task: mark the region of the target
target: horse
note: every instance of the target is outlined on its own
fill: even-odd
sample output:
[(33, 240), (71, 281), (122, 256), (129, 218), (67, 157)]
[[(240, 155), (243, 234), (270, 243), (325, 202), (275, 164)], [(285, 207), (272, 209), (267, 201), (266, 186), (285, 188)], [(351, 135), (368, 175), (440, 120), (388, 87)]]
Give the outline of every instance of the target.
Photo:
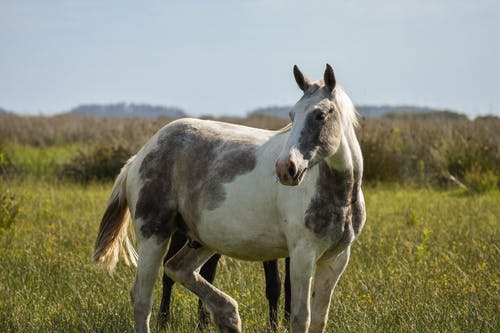
[[(269, 306), (269, 325), (273, 331), (277, 331), (279, 325), (278, 318), (278, 308), (281, 291), (281, 282), (277, 260), (263, 261), (263, 266), (265, 275), (266, 291), (266, 296)], [(157, 325), (160, 329), (164, 329), (171, 320), (170, 307), (171, 293), (174, 282), (164, 271), (162, 278), (162, 297), (157, 318)], [(180, 250), (188, 241), (187, 237), (182, 233), (177, 231), (172, 235), (167, 253), (163, 261), (164, 264)], [(219, 254), (215, 254), (200, 268), (200, 275), (210, 283), (213, 283), (215, 276), (218, 262), (221, 256)], [(284, 316), (285, 322), (288, 322), (290, 311), (290, 287), (289, 264), (289, 258), (285, 259), (285, 280), (284, 285), (285, 293)], [(198, 327), (202, 332), (208, 327), (209, 321), (209, 315), (203, 306), (202, 302), (198, 301)]]
[[(355, 132), (357, 121), (356, 111), (351, 100), (336, 80), (332, 67), (327, 64), (322, 80), (312, 82), (295, 65), (293, 71), (295, 79), (303, 94), (290, 112), (291, 124), (280, 130), (272, 131), (207, 120), (179, 119), (160, 129), (124, 166), (115, 180), (99, 229), (94, 250), (93, 261), (111, 270), (115, 267), (121, 251), (138, 264), (131, 293), (136, 332), (148, 332), (153, 299), (153, 289), (165, 251), (173, 232), (180, 230), (190, 239), (163, 267), (168, 276), (195, 293), (206, 306), (220, 332), (242, 332), (237, 301), (204, 279), (197, 270), (216, 253), (243, 260), (262, 261), (290, 257), (291, 299), (290, 332), (323, 332), (327, 322), (332, 293), (349, 260), (351, 247), (361, 232), (366, 220), (365, 203), (361, 187), (363, 167), (362, 153)], [(128, 230), (131, 215), (138, 244), (138, 254), (130, 242)]]

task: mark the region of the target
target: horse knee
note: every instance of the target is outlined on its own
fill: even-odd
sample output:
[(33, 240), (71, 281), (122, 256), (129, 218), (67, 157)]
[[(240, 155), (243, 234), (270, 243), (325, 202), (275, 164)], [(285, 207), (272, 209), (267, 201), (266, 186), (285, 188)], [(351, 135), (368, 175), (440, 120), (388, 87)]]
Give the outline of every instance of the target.
[(238, 303), (231, 297), (226, 295), (226, 296), (216, 301), (214, 305), (216, 313), (213, 314), (216, 316), (222, 318), (225, 316), (229, 316), (230, 317), (235, 315), (233, 314), (238, 314)]

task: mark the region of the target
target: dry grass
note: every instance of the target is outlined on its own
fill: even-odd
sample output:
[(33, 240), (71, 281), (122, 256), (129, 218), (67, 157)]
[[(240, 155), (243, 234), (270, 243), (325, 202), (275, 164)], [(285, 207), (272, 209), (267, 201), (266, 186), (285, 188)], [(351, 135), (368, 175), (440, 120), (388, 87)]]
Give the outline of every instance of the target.
[(500, 169), (500, 118), (480, 119), (473, 121), (459, 119), (457, 120), (443, 118), (421, 119), (413, 119), (370, 119), (362, 121), (358, 134), (365, 162), (365, 169), (364, 180), (371, 182), (396, 182), (402, 184), (410, 184), (444, 186), (449, 184), (450, 174), (474, 189), (481, 190), (481, 185), (485, 188), (495, 188), (500, 185), (498, 177)]
[[(500, 118), (492, 117), (471, 121), (464, 119), (438, 118), (363, 119), (357, 131), (365, 161), (365, 181), (373, 183), (382, 182), (393, 182), (404, 184), (445, 187), (450, 185), (450, 176), (464, 184), (473, 192), (480, 192), (498, 187), (500, 183)], [(123, 149), (130, 152), (135, 152), (159, 129), (173, 119), (150, 120), (136, 119), (102, 119), (67, 116), (49, 117), (2, 117), (0, 123), (0, 145), (8, 147), (13, 145), (22, 146), (46, 147), (72, 145), (85, 146), (108, 146), (112, 149)], [(219, 120), (250, 126), (271, 129), (281, 128), (288, 122), (284, 119), (269, 117), (260, 115), (247, 118), (223, 118)]]
[[(65, 115), (51, 117), (39, 116), (0, 116), (0, 145), (17, 144), (43, 147), (47, 146), (67, 144), (97, 144), (119, 145), (135, 150), (141, 147), (154, 133), (174, 119), (166, 118), (154, 120), (117, 118), (96, 118)], [(249, 118), (222, 118), (217, 120), (225, 121), (255, 127), (273, 129), (277, 129), (285, 125), (287, 121), (283, 119), (263, 116), (254, 116)]]
[[(473, 196), (464, 196), (457, 192), (442, 192), (431, 190), (402, 189), (395, 187), (365, 188), (368, 218), (366, 226), (353, 248), (351, 260), (333, 296), (327, 332), (497, 332), (500, 324), (500, 283), (498, 268), (500, 264), (499, 191)], [(0, 183), (0, 191), (12, 193), (19, 205), (19, 212), (14, 223), (0, 234), (0, 332), (132, 332), (133, 316), (129, 293), (135, 271), (120, 263), (113, 277), (91, 265), (92, 249), (102, 213), (112, 184), (91, 184), (83, 186), (74, 183), (27, 180)], [(261, 263), (252, 263), (222, 258), (215, 283), (238, 301), (245, 332), (268, 332), (264, 277)], [(196, 298), (182, 286), (176, 285), (173, 291), (173, 327), (166, 332), (195, 332)], [(157, 282), (153, 319), (154, 324), (160, 295)], [(287, 332), (282, 325), (279, 332)]]

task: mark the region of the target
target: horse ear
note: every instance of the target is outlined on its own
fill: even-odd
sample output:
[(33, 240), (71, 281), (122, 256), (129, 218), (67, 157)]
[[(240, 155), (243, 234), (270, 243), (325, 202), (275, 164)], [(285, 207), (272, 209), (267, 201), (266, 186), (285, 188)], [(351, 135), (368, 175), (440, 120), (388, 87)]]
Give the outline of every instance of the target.
[(294, 65), (293, 71), (295, 79), (300, 89), (305, 92), (308, 88), (310, 85), (310, 80), (302, 74), (297, 65)]
[(324, 74), (324, 82), (326, 87), (331, 91), (333, 91), (336, 85), (336, 81), (333, 69), (329, 64), (326, 64), (326, 68)]

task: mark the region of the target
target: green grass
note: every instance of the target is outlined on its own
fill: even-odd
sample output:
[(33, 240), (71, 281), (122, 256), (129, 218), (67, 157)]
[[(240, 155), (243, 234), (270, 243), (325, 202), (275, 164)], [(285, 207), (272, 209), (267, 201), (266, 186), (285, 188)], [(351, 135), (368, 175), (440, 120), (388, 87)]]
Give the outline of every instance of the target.
[[(500, 325), (500, 280), (498, 272), (500, 265), (500, 192), (492, 191), (476, 196), (465, 196), (458, 192), (442, 192), (431, 190), (380, 187), (365, 189), (368, 214), (367, 224), (353, 250), (351, 260), (334, 294), (327, 332), (497, 332)], [(20, 211), (14, 224), (0, 235), (0, 332), (131, 332), (133, 326), (132, 309), (128, 298), (134, 272), (121, 262), (113, 276), (93, 266), (90, 259), (99, 221), (111, 187), (111, 183), (82, 185), (28, 178), (0, 183), (0, 192), (10, 191), (20, 203)], [(268, 318), (261, 264), (236, 261), (225, 258), (221, 262), (216, 280), (217, 285), (237, 299), (245, 332), (266, 332)], [(170, 332), (195, 332), (196, 299), (182, 287), (174, 286), (173, 323)], [(160, 282), (155, 291), (155, 301), (152, 322), (156, 319)]]
[(39, 178), (46, 178), (55, 175), (62, 163), (66, 162), (76, 155), (79, 150), (83, 147), (81, 144), (76, 144), (56, 145), (44, 147), (40, 147), (27, 145), (11, 144), (0, 147), (0, 167), (4, 163), (10, 162), (10, 168), (8, 176), (23, 176), (30, 175)]

